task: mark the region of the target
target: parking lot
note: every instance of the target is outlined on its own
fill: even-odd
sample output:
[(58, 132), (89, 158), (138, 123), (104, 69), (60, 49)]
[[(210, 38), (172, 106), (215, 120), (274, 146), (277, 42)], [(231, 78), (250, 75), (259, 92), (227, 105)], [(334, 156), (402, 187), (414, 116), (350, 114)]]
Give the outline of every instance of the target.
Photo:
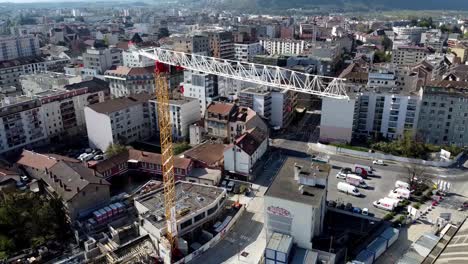
[(332, 161), (333, 168), (330, 174), (328, 186), (328, 193), (327, 200), (347, 203), (352, 203), (353, 207), (368, 208), (370, 213), (373, 213), (377, 217), (382, 217), (389, 212), (380, 209), (374, 208), (372, 204), (375, 201), (385, 197), (394, 186), (396, 180), (401, 179), (402, 173), (394, 172), (388, 169), (384, 166), (374, 166), (375, 171), (374, 172), (375, 176), (365, 179), (369, 189), (364, 189), (358, 188), (363, 195), (361, 197), (357, 197), (343, 193), (338, 191), (337, 186), (338, 182), (343, 182), (346, 180), (336, 178), (336, 175), (342, 167), (352, 167), (353, 164), (349, 164), (340, 162)]

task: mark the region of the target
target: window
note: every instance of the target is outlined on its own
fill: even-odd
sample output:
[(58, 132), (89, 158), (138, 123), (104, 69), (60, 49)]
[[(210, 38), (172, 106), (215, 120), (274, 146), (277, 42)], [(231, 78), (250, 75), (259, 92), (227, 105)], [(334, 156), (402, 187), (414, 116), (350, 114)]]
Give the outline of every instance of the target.
[(184, 229), (192, 225), (192, 219), (190, 219), (186, 221), (182, 223), (181, 223), (180, 227), (182, 228), (180, 229)]
[(205, 218), (205, 212), (200, 213), (199, 215), (195, 216), (194, 221), (195, 223), (200, 221)]

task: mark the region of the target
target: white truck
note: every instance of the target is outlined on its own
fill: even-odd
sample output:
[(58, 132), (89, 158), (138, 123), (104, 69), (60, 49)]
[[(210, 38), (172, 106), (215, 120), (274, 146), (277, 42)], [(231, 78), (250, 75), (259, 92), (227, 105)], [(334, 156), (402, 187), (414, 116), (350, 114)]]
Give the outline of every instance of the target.
[(348, 174), (346, 177), (346, 182), (350, 184), (351, 185), (365, 189), (369, 187), (368, 186), (361, 176), (360, 176), (353, 174)]
[(354, 186), (344, 182), (339, 182), (337, 186), (338, 190), (347, 194), (350, 194), (357, 197), (361, 196), (361, 194), (358, 189)]
[(406, 182), (401, 181), (397, 180), (395, 183), (395, 188), (403, 188), (409, 190), (410, 190), (410, 185)]
[(362, 176), (363, 178), (367, 178), (369, 176), (373, 176), (373, 169), (372, 167), (358, 164), (355, 164), (354, 167), (354, 172), (358, 175)]
[(386, 197), (384, 198), (383, 198), (373, 202), (373, 206), (377, 208), (389, 211), (393, 211), (398, 204), (399, 202), (398, 200), (387, 197)]
[(389, 198), (400, 199), (409, 199), (410, 197), (410, 192), (408, 189), (404, 188), (397, 188), (395, 189), (390, 191), (388, 195)]

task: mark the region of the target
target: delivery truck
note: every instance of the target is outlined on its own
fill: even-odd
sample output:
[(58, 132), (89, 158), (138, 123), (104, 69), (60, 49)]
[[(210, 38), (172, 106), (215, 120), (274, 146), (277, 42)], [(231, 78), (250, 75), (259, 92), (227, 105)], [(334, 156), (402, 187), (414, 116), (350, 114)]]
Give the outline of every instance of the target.
[(358, 164), (355, 164), (354, 167), (354, 172), (358, 175), (364, 178), (371, 177), (369, 176), (373, 176), (373, 171), (372, 167)]
[(398, 200), (387, 197), (386, 197), (384, 198), (383, 198), (373, 202), (373, 206), (377, 208), (389, 211), (393, 211), (398, 204), (399, 202)]
[(390, 190), (388, 197), (392, 198), (401, 199), (409, 199), (410, 197), (410, 191), (408, 189), (404, 188), (397, 188), (391, 191)]
[(368, 187), (368, 186), (361, 176), (360, 176), (353, 174), (348, 174), (346, 177), (346, 182), (350, 184), (351, 185), (365, 189)]

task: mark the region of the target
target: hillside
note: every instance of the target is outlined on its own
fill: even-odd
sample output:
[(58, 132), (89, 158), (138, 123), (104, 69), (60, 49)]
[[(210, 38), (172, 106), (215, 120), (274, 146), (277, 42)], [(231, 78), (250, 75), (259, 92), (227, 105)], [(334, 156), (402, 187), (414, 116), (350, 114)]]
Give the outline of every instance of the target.
[(468, 0), (462, 0), (394, 0), (203, 0), (210, 4), (216, 4), (221, 7), (242, 9), (247, 8), (261, 9), (278, 10), (282, 10), (294, 8), (313, 9), (326, 9), (347, 10), (351, 10), (355, 9), (360, 10), (387, 10), (398, 9), (421, 10), (468, 10)]

